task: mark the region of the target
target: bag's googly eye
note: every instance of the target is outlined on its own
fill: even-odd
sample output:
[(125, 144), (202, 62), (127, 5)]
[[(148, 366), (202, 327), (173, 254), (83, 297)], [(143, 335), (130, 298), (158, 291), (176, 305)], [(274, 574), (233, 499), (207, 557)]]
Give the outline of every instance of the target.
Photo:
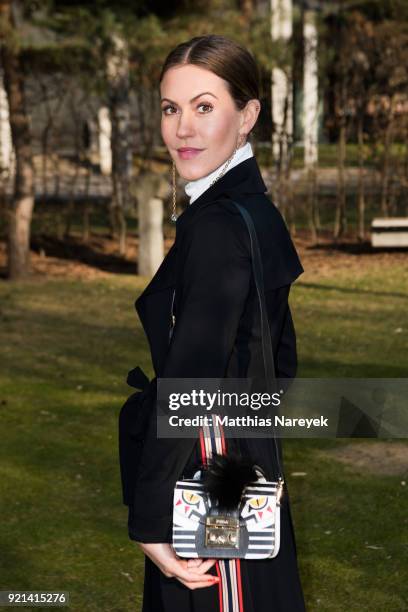
[(201, 496), (200, 496), (195, 493), (191, 491), (183, 491), (182, 495), (183, 497), (183, 501), (188, 504), (191, 505), (198, 505), (201, 499)]
[(261, 509), (266, 505), (268, 497), (267, 499), (266, 495), (261, 497), (253, 498), (248, 501), (250, 507), (257, 510)]

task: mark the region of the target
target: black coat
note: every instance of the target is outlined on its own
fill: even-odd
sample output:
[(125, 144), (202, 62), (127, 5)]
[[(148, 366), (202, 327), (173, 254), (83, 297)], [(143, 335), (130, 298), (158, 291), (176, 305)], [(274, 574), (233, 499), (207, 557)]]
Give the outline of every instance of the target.
[[(288, 301), (290, 285), (303, 271), (302, 267), (281, 214), (265, 194), (266, 190), (256, 159), (252, 157), (235, 166), (191, 204), (179, 217), (176, 224), (176, 240), (153, 278), (136, 302), (136, 308), (150, 345), (152, 361), (156, 377), (179, 378), (259, 377), (263, 375), (263, 367), (259, 320), (259, 306), (252, 276), (249, 235), (243, 219), (232, 203), (224, 201), (227, 196), (245, 207), (252, 217), (259, 241), (264, 272), (264, 283), (277, 377), (295, 377), (297, 368), (296, 338)], [(155, 402), (156, 378), (147, 385), (136, 383), (145, 390), (132, 396), (122, 408), (120, 419), (120, 445), (123, 500), (129, 507), (129, 538), (142, 542), (171, 542), (172, 502), (175, 482), (183, 476), (191, 476), (200, 461), (197, 441), (193, 439), (158, 439), (156, 433)], [(278, 556), (274, 560), (241, 562), (243, 580), (247, 582), (247, 595), (252, 590), (252, 605), (259, 596), (254, 612), (273, 609), (291, 612), (304, 610), (297, 571), (295, 543), (286, 488), (282, 510), (282, 544)], [(146, 557), (144, 612), (179, 611), (212, 610), (213, 587), (192, 592), (173, 579), (167, 579)], [(277, 471), (273, 443), (270, 439), (237, 440), (240, 452), (246, 453), (273, 479)], [(262, 592), (276, 581), (276, 597), (272, 597), (269, 607), (261, 608)], [(174, 286), (176, 290), (176, 323), (170, 344), (169, 337), (171, 303)], [(271, 605), (276, 598), (281, 599), (281, 604)], [(245, 612), (251, 610), (248, 599)]]

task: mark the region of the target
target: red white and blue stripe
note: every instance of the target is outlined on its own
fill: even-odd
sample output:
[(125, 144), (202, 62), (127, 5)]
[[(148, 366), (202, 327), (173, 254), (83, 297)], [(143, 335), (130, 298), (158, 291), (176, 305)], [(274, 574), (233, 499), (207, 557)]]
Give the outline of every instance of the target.
[[(244, 612), (243, 601), (243, 595), (240, 559), (231, 559), (227, 560), (218, 560), (215, 565), (219, 581), (219, 612)], [(215, 424), (212, 426), (204, 426), (200, 431), (200, 438), (201, 458), (204, 466), (214, 453), (221, 454), (226, 454), (227, 450), (225, 436), (221, 425)]]

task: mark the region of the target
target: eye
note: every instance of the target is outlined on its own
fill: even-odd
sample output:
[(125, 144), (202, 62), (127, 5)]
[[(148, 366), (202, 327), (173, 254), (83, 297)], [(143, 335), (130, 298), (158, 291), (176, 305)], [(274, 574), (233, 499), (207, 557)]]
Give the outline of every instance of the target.
[(258, 510), (262, 508), (266, 505), (267, 500), (266, 496), (256, 498), (252, 498), (249, 502), (250, 507)]
[(200, 103), (197, 108), (199, 108), (203, 107), (207, 109), (208, 110), (204, 110), (204, 112), (199, 113), (201, 114), (205, 114), (209, 112), (213, 109), (213, 106), (211, 104), (205, 103)]
[(200, 501), (201, 498), (202, 497), (191, 491), (183, 491), (182, 495), (183, 499), (184, 502), (191, 505), (198, 505)]
[(163, 106), (162, 111), (163, 114), (166, 115), (171, 115), (174, 113), (168, 113), (167, 111), (172, 109), (175, 110), (174, 106), (173, 106), (170, 104), (166, 105), (168, 106)]

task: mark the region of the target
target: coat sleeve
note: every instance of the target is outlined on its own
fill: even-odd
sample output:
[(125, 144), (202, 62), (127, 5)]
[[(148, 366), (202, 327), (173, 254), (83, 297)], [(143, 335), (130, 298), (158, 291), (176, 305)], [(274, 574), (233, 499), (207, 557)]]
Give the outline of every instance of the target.
[[(163, 373), (163, 378), (209, 378), (224, 377), (250, 286), (251, 264), (248, 233), (240, 217), (214, 204), (204, 211), (185, 235), (180, 246), (180, 254), (183, 259), (181, 284), (177, 302), (177, 317)], [(197, 444), (197, 439), (174, 439), (156, 438), (156, 401), (154, 406), (139, 466), (134, 495), (134, 503), (129, 509), (129, 538), (142, 542), (171, 542), (173, 489)]]
[(271, 290), (266, 293), (267, 308), (273, 346), (273, 350), (275, 358), (276, 374), (277, 378), (295, 378), (297, 370), (297, 355), (296, 336), (292, 317), (289, 305), (289, 293), (292, 285), (286, 285), (277, 289)]
[(287, 308), (277, 358), (277, 376), (280, 378), (295, 378), (297, 373), (297, 347), (296, 336), (292, 317), (290, 309), (288, 304)]

